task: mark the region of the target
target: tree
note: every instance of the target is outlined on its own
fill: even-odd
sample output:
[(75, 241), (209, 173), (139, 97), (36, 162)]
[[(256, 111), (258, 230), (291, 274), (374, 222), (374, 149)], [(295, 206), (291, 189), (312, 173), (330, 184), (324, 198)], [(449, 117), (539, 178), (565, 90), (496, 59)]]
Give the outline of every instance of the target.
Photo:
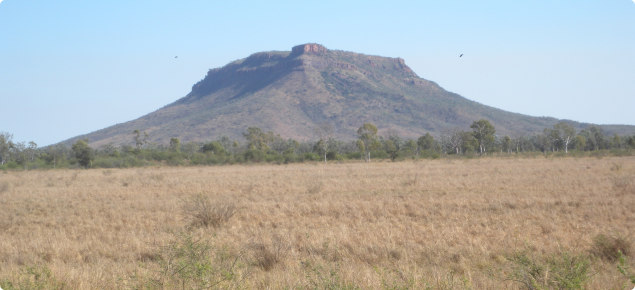
[(277, 153), (282, 154), (288, 147), (287, 141), (280, 136), (280, 134), (275, 134), (271, 131), (266, 133), (266, 144), (269, 144), (271, 149), (272, 149), (277, 152)]
[(318, 147), (324, 156), (324, 162), (327, 163), (327, 155), (329, 148), (329, 144), (331, 143), (333, 136), (333, 127), (327, 123), (323, 123), (316, 126), (314, 130), (319, 139), (318, 143)]
[(473, 132), (471, 132), (461, 131), (462, 136), (461, 138), (462, 142), (460, 144), (459, 149), (460, 147), (459, 153), (465, 154), (471, 152), (473, 153), (478, 147), (479, 149), (479, 144), (477, 140), (474, 136)]
[(365, 147), (364, 142), (360, 139), (359, 138), (356, 142), (356, 145), (360, 153), (360, 159), (365, 158)]
[(37, 145), (35, 142), (31, 141), (30, 141), (27, 148), (30, 161), (33, 162), (35, 154), (36, 154)]
[(544, 153), (545, 157), (547, 152), (551, 147), (552, 141), (550, 137), (551, 136), (551, 132), (552, 131), (547, 128), (545, 128), (543, 132), (543, 134), (539, 134), (537, 137), (537, 143), (541, 150)]
[(170, 143), (169, 145), (172, 152), (174, 152), (179, 153), (180, 151), (181, 144), (179, 139), (176, 137), (174, 137), (170, 139)]
[(191, 158), (192, 155), (200, 150), (200, 146), (199, 143), (192, 141), (190, 141), (183, 146), (184, 152), (187, 153), (190, 158)]
[(455, 127), (451, 129), (446, 129), (442, 131), (441, 139), (444, 146), (452, 151), (456, 154), (460, 153), (461, 146), (464, 141), (465, 133), (459, 127)]
[(28, 157), (27, 148), (25, 142), (19, 142), (14, 144), (13, 149), (14, 160), (19, 164), (24, 166), (24, 169), (27, 170)]
[(370, 123), (365, 123), (359, 128), (357, 132), (358, 136), (358, 139), (362, 141), (364, 146), (365, 152), (365, 158), (366, 162), (370, 162), (370, 152), (377, 149), (381, 148), (381, 143), (377, 139), (377, 133), (378, 131), (376, 126)]
[(565, 153), (568, 153), (568, 147), (571, 142), (572, 142), (576, 135), (576, 130), (572, 125), (568, 124), (565, 122), (561, 122), (555, 125), (554, 124), (554, 129), (557, 133), (558, 138), (562, 145), (564, 145)]
[(388, 140), (392, 141), (397, 151), (400, 151), (402, 146), (403, 141), (400, 136), (398, 131), (394, 129), (391, 128), (386, 131), (385, 139)]
[(133, 132), (133, 138), (135, 141), (136, 148), (139, 149), (148, 142), (147, 141), (147, 140), (149, 136), (146, 132), (143, 132), (143, 137), (141, 137), (141, 132), (137, 129), (136, 128)]
[(398, 151), (399, 151), (392, 140), (386, 140), (384, 143), (384, 149), (389, 155), (393, 163), (398, 156)]
[(585, 150), (586, 144), (586, 138), (582, 135), (577, 135), (574, 139), (573, 143), (575, 148), (578, 150), (583, 151)]
[(588, 129), (590, 133), (593, 137), (593, 145), (595, 149), (596, 152), (600, 149), (604, 149), (605, 147), (605, 137), (603, 131), (603, 129), (595, 126), (593, 126)]
[(64, 151), (68, 149), (65, 145), (61, 144), (56, 144), (58, 145), (52, 145), (47, 148), (46, 152), (43, 157), (43, 158), (48, 164), (52, 164), (54, 169), (56, 168), (56, 165), (61, 158), (62, 160), (65, 156)]
[(612, 140), (613, 145), (612, 147), (616, 149), (622, 149), (622, 142), (620, 136), (616, 134), (614, 134), (614, 136)]
[(211, 152), (216, 155), (224, 155), (226, 152), (224, 148), (220, 142), (214, 141), (212, 142), (210, 142), (203, 145), (201, 150), (205, 153), (207, 152)]
[(416, 157), (418, 157), (418, 146), (416, 141), (411, 139), (404, 144), (404, 150), (406, 151), (410, 151)]
[(236, 140), (234, 140), (232, 144), (232, 153), (235, 155), (240, 146), (240, 143)]
[(267, 144), (269, 139), (267, 134), (263, 132), (260, 128), (256, 127), (249, 127), (246, 133), (242, 133), (248, 143), (248, 148), (251, 149), (265, 150), (269, 148)]
[(512, 139), (507, 135), (506, 134), (503, 138), (502, 143), (502, 150), (506, 152), (507, 153), (511, 153), (512, 147)]
[(485, 118), (480, 120), (476, 121), (469, 127), (473, 129), (474, 137), (478, 142), (479, 149), (481, 154), (486, 151), (486, 146), (490, 144), (494, 141), (495, 128)]
[(80, 165), (86, 168), (88, 168), (91, 164), (94, 159), (94, 153), (92, 149), (88, 144), (88, 139), (78, 140), (74, 145), (73, 143), (71, 148), (74, 153), (77, 160)]
[(12, 142), (13, 135), (6, 132), (0, 132), (0, 165), (4, 165), (9, 160), (10, 156), (11, 148), (13, 143)]
[(627, 143), (631, 148), (635, 149), (635, 136), (632, 136), (628, 138)]
[(425, 134), (425, 135), (418, 138), (417, 143), (420, 150), (430, 150), (434, 148), (434, 140), (433, 136), (428, 133)]

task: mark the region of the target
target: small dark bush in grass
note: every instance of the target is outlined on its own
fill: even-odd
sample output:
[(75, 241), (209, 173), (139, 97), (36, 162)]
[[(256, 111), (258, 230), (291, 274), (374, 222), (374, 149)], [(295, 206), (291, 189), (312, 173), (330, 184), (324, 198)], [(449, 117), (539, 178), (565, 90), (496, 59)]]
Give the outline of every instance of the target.
[(208, 196), (201, 194), (196, 194), (189, 198), (183, 208), (186, 216), (190, 219), (190, 225), (194, 227), (213, 227), (217, 228), (227, 221), (237, 212), (237, 208), (233, 203), (225, 202), (214, 202), (210, 200)]
[(621, 236), (617, 235), (609, 236), (602, 234), (593, 237), (593, 245), (591, 251), (591, 253), (595, 256), (610, 262), (616, 262), (620, 256), (620, 252), (626, 256), (632, 256), (632, 244), (630, 240)]
[(291, 249), (291, 244), (289, 239), (277, 236), (273, 236), (270, 243), (268, 243), (261, 241), (252, 244), (252, 248), (255, 261), (256, 265), (266, 271), (270, 271), (272, 269), (278, 264), (286, 259)]

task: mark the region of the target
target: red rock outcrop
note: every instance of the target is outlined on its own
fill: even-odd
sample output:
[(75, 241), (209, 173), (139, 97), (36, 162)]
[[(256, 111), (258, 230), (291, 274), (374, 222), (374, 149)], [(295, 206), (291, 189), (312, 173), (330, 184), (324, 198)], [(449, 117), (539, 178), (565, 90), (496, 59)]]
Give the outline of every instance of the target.
[(292, 54), (323, 54), (327, 52), (327, 48), (319, 44), (314, 43), (310, 43), (308, 44), (298, 45), (293, 47), (292, 50)]

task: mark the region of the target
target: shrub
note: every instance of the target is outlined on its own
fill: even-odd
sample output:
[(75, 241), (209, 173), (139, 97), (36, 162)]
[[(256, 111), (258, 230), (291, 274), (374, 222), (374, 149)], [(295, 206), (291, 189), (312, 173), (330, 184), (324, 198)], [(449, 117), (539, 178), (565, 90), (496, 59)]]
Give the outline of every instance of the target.
[(595, 256), (610, 262), (616, 262), (619, 258), (621, 253), (627, 256), (632, 256), (632, 243), (627, 239), (621, 236), (617, 235), (608, 236), (603, 234), (599, 234), (593, 238), (593, 245), (591, 251), (591, 253)]
[(189, 199), (183, 207), (184, 212), (190, 221), (190, 225), (194, 227), (212, 227), (217, 228), (229, 220), (237, 211), (236, 206), (232, 203), (223, 202), (217, 203), (212, 202), (209, 197), (202, 194), (197, 194), (190, 197)]
[(278, 236), (274, 236), (269, 244), (262, 241), (252, 244), (252, 248), (255, 262), (256, 265), (266, 271), (273, 269), (276, 265), (286, 259), (291, 249), (291, 244), (289, 239), (280, 237)]
[(265, 159), (265, 155), (259, 150), (255, 149), (250, 149), (245, 152), (243, 156), (245, 161), (258, 162), (260, 162), (264, 160)]
[(340, 160), (342, 159), (336, 151), (332, 150), (330, 151), (328, 151), (326, 155), (327, 160)]
[(507, 280), (514, 281), (521, 284), (524, 289), (583, 289), (590, 276), (589, 272), (590, 268), (589, 258), (584, 255), (573, 255), (567, 252), (562, 252), (554, 255), (547, 259), (546, 262), (542, 262), (534, 257), (530, 256), (528, 252), (523, 252), (518, 252), (507, 258), (511, 263), (511, 271), (507, 276)]
[(322, 157), (317, 154), (313, 153), (305, 153), (303, 154), (304, 160), (313, 161), (321, 161), (322, 159)]
[(50, 289), (56, 290), (59, 289), (65, 289), (66, 286), (64, 282), (60, 281), (53, 275), (48, 267), (44, 266), (26, 266), (19, 274), (15, 282), (12, 282), (7, 279), (0, 280), (0, 288), (6, 290), (15, 290)]
[(238, 263), (242, 253), (233, 254), (225, 247), (215, 248), (206, 241), (198, 240), (189, 235), (181, 233), (177, 235), (175, 239), (166, 245), (155, 245), (155, 254), (149, 254), (148, 264), (144, 267), (148, 269), (147, 276), (134, 275), (127, 281), (122, 281), (128, 289), (233, 289), (242, 287), (244, 276), (241, 280), (241, 268), (244, 264)]
[[(635, 284), (635, 274), (631, 273), (630, 268), (630, 267), (627, 262), (627, 257), (625, 257), (620, 251), (619, 253), (620, 257), (619, 258), (619, 263), (617, 266), (618, 271), (626, 278), (629, 280), (624, 284), (628, 284), (629, 281), (631, 284)], [(623, 289), (627, 286), (625, 285), (624, 285)]]

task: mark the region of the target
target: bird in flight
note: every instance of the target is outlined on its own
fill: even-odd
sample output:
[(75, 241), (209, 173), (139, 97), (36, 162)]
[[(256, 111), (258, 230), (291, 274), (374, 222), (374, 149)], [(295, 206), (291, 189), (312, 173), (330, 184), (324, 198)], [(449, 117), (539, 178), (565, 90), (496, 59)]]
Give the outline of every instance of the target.
[(462, 54), (459, 56), (462, 57), (464, 55)]
[(175, 58), (178, 58), (178, 56), (175, 56)]

